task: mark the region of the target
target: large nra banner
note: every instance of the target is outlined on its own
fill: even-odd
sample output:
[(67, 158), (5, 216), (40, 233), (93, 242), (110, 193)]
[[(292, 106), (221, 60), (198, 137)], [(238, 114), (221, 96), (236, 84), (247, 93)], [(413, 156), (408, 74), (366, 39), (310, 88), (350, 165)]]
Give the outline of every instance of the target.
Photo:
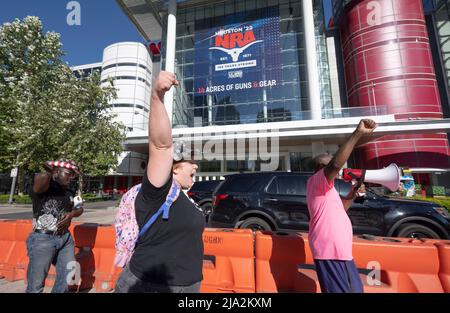
[(281, 82), (280, 30), (278, 7), (270, 7), (249, 12), (245, 12), (219, 18), (201, 20), (196, 22), (195, 48), (194, 85), (196, 95), (215, 94), (225, 93), (229, 95), (235, 92), (247, 91), (267, 87), (276, 88)]

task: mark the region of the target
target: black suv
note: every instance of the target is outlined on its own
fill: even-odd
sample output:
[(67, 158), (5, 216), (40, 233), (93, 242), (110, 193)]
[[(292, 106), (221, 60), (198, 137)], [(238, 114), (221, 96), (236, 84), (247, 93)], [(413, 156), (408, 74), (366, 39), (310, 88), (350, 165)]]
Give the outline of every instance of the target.
[[(209, 227), (226, 228), (250, 228), (254, 230), (284, 230), (307, 231), (310, 218), (306, 202), (306, 181), (313, 173), (266, 172), (238, 174), (226, 176), (226, 180), (215, 190), (214, 195), (213, 210), (209, 220)], [(354, 234), (367, 234), (379, 236), (433, 238), (450, 239), (450, 220), (447, 210), (431, 202), (391, 198), (382, 195), (372, 188), (367, 188), (366, 195), (355, 200), (348, 213), (353, 225)], [(341, 195), (347, 195), (350, 190), (350, 184), (336, 178), (335, 187)]]
[(197, 205), (201, 207), (205, 216), (205, 218), (207, 223), (210, 214), (212, 210), (212, 197), (214, 189), (223, 181), (217, 180), (212, 180), (208, 181), (204, 181), (196, 182), (192, 186), (187, 193), (189, 197), (195, 201)]

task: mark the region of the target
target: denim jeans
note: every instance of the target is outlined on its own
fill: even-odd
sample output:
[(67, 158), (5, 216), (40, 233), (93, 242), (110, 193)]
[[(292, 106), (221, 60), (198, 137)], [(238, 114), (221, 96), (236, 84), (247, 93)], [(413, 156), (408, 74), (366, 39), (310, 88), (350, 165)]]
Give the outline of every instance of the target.
[(32, 232), (27, 239), (27, 251), (29, 259), (29, 263), (27, 273), (27, 293), (36, 293), (43, 292), (45, 280), (48, 274), (51, 264), (55, 265), (56, 269), (56, 276), (55, 283), (52, 289), (52, 293), (63, 293), (68, 291), (68, 277), (73, 271), (75, 258), (74, 251), (74, 243), (72, 238), (70, 232), (60, 236)]
[(199, 293), (201, 281), (188, 286), (176, 286), (155, 284), (150, 282), (143, 281), (136, 277), (129, 269), (127, 265), (122, 271), (117, 280), (115, 287), (115, 293)]

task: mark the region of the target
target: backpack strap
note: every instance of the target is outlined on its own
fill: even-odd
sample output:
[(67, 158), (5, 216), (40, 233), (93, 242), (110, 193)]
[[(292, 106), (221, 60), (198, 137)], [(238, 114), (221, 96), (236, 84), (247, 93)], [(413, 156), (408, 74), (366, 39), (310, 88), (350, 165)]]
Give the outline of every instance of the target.
[(159, 216), (159, 215), (163, 214), (163, 219), (167, 220), (169, 216), (169, 214), (170, 208), (174, 201), (178, 198), (181, 188), (179, 184), (173, 180), (171, 188), (165, 202), (162, 205), (159, 209), (149, 220), (143, 227), (139, 234), (140, 238), (156, 220)]
[(169, 218), (169, 214), (170, 208), (174, 201), (178, 198), (181, 188), (179, 184), (173, 180), (171, 188), (165, 202), (160, 209), (162, 208), (163, 212), (163, 219), (167, 220)]

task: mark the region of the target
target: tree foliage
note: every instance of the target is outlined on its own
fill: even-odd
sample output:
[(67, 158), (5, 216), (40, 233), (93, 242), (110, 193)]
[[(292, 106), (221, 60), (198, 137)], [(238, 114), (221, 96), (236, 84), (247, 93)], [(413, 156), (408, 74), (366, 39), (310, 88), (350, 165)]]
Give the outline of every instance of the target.
[(82, 171), (91, 176), (105, 175), (110, 170), (116, 168), (118, 156), (123, 150), (122, 143), (125, 138), (123, 125), (115, 121), (111, 109), (110, 100), (116, 96), (114, 88), (110, 85), (101, 85), (98, 73), (82, 79), (77, 79), (70, 68), (62, 61), (63, 53), (59, 34), (51, 31), (44, 34), (40, 18), (27, 16), (23, 21), (17, 19), (11, 23), (5, 23), (0, 28), (0, 172), (6, 171), (16, 165), (26, 171), (37, 171), (44, 161), (63, 157), (73, 159), (78, 162)]

